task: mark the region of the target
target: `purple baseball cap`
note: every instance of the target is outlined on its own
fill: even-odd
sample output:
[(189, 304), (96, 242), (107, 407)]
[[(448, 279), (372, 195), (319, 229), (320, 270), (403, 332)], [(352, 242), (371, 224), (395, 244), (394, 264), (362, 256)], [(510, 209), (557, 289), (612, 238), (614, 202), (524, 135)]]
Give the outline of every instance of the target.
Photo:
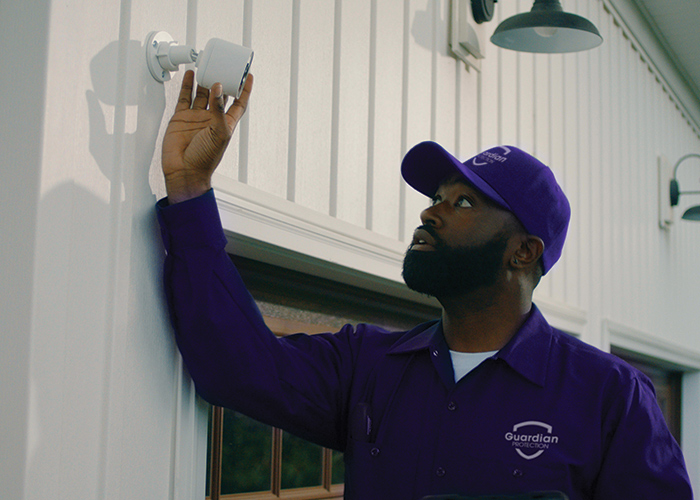
[(529, 233), (542, 239), (545, 245), (542, 257), (543, 271), (545, 275), (561, 255), (570, 219), (570, 206), (551, 169), (529, 154), (513, 146), (498, 146), (487, 150), (465, 161), (461, 162), (435, 142), (427, 141), (414, 146), (404, 157), (401, 169), (404, 180), (413, 188), (429, 197), (434, 195), (441, 182), (456, 173), (461, 174), (483, 194), (514, 214)]

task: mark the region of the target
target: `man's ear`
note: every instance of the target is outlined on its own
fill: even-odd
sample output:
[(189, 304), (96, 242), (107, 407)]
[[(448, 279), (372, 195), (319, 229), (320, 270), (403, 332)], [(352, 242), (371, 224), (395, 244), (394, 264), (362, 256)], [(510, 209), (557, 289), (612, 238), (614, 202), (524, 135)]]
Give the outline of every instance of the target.
[(515, 251), (511, 260), (511, 265), (518, 268), (526, 268), (533, 264), (538, 262), (544, 250), (544, 243), (542, 239), (533, 235), (526, 235), (521, 239), (519, 247)]

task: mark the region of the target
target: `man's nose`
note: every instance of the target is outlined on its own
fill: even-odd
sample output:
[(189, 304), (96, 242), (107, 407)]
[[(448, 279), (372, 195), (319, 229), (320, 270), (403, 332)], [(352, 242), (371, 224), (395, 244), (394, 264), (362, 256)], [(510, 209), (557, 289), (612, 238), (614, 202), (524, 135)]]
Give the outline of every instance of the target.
[(420, 215), (421, 222), (425, 225), (429, 225), (435, 227), (441, 227), (443, 223), (443, 212), (445, 208), (444, 206), (446, 202), (443, 201), (427, 208), (422, 211)]

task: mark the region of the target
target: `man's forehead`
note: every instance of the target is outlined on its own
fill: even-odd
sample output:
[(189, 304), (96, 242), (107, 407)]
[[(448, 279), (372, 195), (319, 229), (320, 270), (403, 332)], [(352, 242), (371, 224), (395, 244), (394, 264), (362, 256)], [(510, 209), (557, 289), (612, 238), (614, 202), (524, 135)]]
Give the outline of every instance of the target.
[(474, 184), (470, 181), (464, 176), (458, 173), (455, 173), (448, 177), (447, 177), (440, 182), (437, 189), (438, 191), (442, 188), (456, 184), (463, 184), (469, 187), (478, 191)]

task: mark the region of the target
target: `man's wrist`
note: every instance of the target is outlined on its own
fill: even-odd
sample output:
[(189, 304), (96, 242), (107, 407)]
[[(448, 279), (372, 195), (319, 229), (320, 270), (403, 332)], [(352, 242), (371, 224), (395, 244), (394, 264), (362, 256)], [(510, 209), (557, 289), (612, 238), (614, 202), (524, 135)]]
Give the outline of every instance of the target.
[(179, 178), (171, 179), (165, 178), (165, 185), (169, 203), (172, 204), (183, 202), (200, 196), (211, 189), (211, 179), (191, 179)]

